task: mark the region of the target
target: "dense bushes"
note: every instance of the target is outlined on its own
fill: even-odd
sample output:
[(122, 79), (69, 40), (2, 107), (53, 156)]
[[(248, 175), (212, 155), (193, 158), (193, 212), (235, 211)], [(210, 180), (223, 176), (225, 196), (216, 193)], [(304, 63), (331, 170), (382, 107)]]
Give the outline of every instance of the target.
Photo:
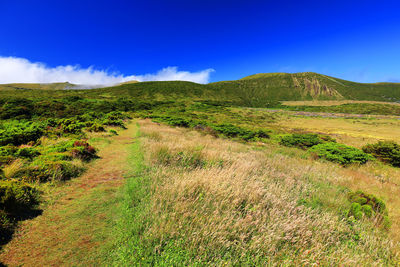
[(379, 141), (378, 143), (365, 145), (362, 149), (365, 153), (369, 153), (383, 162), (390, 164), (396, 167), (400, 167), (400, 145), (394, 142), (390, 141)]
[(313, 146), (309, 151), (314, 154), (321, 158), (323, 158), (329, 161), (336, 162), (345, 166), (353, 163), (364, 164), (369, 160), (373, 159), (373, 157), (356, 148), (348, 146), (341, 144), (331, 142), (327, 142), (329, 143), (320, 144)]
[(25, 144), (31, 141), (35, 141), (41, 137), (44, 131), (44, 125), (41, 123), (25, 121), (11, 121), (7, 122), (0, 123), (0, 146), (9, 145), (7, 144), (14, 145), (18, 145)]
[(183, 118), (172, 116), (148, 116), (151, 118), (156, 122), (162, 122), (172, 126), (183, 127), (188, 128), (186, 127), (190, 127), (190, 126), (192, 122), (193, 121), (189, 120)]
[(24, 214), (29, 212), (38, 202), (38, 193), (36, 189), (30, 185), (19, 181), (11, 180), (6, 181), (4, 180), (0, 180), (0, 245), (4, 243), (11, 234), (16, 221), (21, 218)]
[(57, 161), (43, 161), (38, 159), (34, 161), (30, 164), (21, 168), (20, 168), (13, 173), (13, 177), (27, 182), (37, 182), (58, 181), (62, 181), (70, 179), (78, 176), (82, 173), (83, 169), (80, 167), (70, 162), (61, 160)]
[(237, 137), (246, 141), (255, 140), (259, 138), (268, 138), (270, 137), (268, 133), (266, 131), (262, 130), (253, 130), (245, 129), (235, 125), (231, 124), (219, 124), (217, 125), (211, 125), (210, 127), (215, 130), (215, 131), (224, 135), (224, 136), (231, 137)]
[(304, 149), (306, 149), (316, 145), (328, 142), (335, 142), (335, 140), (328, 136), (323, 135), (311, 134), (307, 133), (309, 134), (293, 134), (282, 137), (280, 141), (280, 144), (291, 147), (298, 147)]
[(32, 147), (26, 147), (6, 146), (0, 146), (0, 166), (11, 163), (11, 162), (17, 158), (23, 158), (32, 159), (37, 156), (41, 154), (40, 153), (36, 148)]
[(0, 180), (0, 210), (4, 210), (8, 213), (13, 214), (21, 210), (25, 209), (30, 208), (37, 203), (37, 191), (30, 185), (19, 181), (11, 180)]
[(6, 101), (0, 108), (0, 119), (29, 119), (32, 117), (33, 111), (33, 101), (23, 98), (11, 98)]
[(71, 154), (73, 158), (77, 158), (82, 160), (85, 161), (90, 161), (90, 160), (98, 157), (96, 153), (97, 153), (96, 149), (88, 144), (86, 141), (75, 141), (73, 145), (73, 149), (71, 150)]
[(383, 225), (387, 229), (390, 225), (388, 217), (388, 212), (385, 203), (380, 199), (370, 194), (367, 194), (361, 191), (357, 191), (349, 193), (348, 197), (351, 204), (350, 208), (348, 212), (348, 216), (352, 216), (356, 219), (360, 219), (364, 217), (370, 218), (374, 218), (376, 223), (379, 225)]

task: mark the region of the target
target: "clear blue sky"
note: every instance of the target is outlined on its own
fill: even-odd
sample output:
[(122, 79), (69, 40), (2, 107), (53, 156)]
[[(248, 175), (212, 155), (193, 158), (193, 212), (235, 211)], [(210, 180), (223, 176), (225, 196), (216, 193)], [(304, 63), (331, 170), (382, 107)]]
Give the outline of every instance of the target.
[(25, 58), (32, 62), (43, 62), (52, 68), (59, 65), (78, 64), (85, 68), (93, 66), (97, 69), (116, 71), (126, 75), (152, 73), (169, 66), (178, 66), (180, 70), (197, 71), (210, 68), (216, 70), (211, 75), (211, 81), (230, 80), (261, 72), (293, 72), (312, 71), (360, 82), (400, 81), (400, 5), (393, 1), (328, 1), (251, 1), (219, 0), (127, 1), (81, 0), (40, 1), (0, 0), (0, 56)]

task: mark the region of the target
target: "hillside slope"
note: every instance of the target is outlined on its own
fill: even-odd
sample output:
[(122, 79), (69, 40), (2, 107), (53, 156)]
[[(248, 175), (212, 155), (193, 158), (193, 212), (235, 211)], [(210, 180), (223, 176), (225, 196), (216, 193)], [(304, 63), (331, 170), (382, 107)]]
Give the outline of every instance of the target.
[[(239, 80), (218, 82), (207, 84), (199, 84), (183, 81), (165, 81), (125, 83), (110, 87), (87, 90), (69, 90), (73, 85), (66, 83), (42, 84), (14, 84), (0, 85), (0, 95), (14, 95), (14, 89), (18, 89), (26, 97), (35, 97), (38, 93), (33, 90), (21, 90), (25, 89), (53, 89), (51, 90), (41, 90), (40, 95), (51, 97), (74, 95), (78, 95), (91, 98), (139, 98), (143, 100), (208, 100), (231, 103), (244, 106), (265, 107), (272, 103), (279, 101), (322, 100), (361, 100), (395, 102), (400, 101), (400, 83), (357, 83), (315, 73), (305, 72), (303, 73), (270, 73), (250, 75)], [(56, 89), (63, 89), (62, 92)]]
[(239, 93), (244, 101), (257, 105), (265, 99), (278, 100), (286, 100), (339, 99), (362, 100), (388, 101), (392, 102), (400, 100), (400, 84), (396, 83), (379, 83), (369, 84), (352, 82), (316, 73), (307, 72), (303, 73), (296, 73), (292, 74), (286, 73), (275, 73), (257, 74), (246, 77), (239, 80), (219, 82), (210, 84), (213, 87)]

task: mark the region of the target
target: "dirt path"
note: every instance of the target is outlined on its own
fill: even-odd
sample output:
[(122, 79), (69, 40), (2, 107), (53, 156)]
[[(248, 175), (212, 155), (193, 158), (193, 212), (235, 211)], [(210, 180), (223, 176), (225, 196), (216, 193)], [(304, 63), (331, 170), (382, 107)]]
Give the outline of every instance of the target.
[(107, 139), (110, 144), (104, 146), (105, 140), (96, 141), (103, 146), (99, 152), (101, 158), (90, 164), (84, 175), (71, 181), (54, 192), (56, 196), (53, 203), (45, 208), (41, 216), (23, 223), (11, 242), (5, 246), (0, 256), (0, 261), (7, 266), (74, 266), (79, 265), (94, 266), (105, 263), (105, 245), (112, 239), (111, 232), (112, 225), (115, 221), (115, 211), (118, 204), (118, 190), (124, 182), (123, 178), (126, 171), (127, 157), (137, 129), (136, 125), (132, 122), (127, 130), (121, 131), (120, 135)]

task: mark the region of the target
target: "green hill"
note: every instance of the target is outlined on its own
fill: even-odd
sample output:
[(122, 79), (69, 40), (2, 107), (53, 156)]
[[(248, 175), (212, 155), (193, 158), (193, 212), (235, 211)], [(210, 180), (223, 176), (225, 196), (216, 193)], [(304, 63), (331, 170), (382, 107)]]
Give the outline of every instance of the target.
[[(0, 91), (2, 95), (11, 94), (13, 89), (52, 89), (50, 90), (41, 90), (40, 95), (51, 97), (74, 95), (79, 95), (91, 98), (118, 98), (122, 97), (137, 98), (144, 100), (207, 100), (232, 103), (245, 106), (264, 107), (271, 103), (279, 101), (320, 100), (363, 100), (393, 102), (400, 102), (400, 83), (358, 83), (310, 72), (289, 74), (285, 73), (262, 73), (249, 76), (238, 80), (217, 82), (208, 84), (199, 84), (182, 81), (165, 81), (125, 83), (110, 87), (87, 90), (66, 90), (74, 85), (67, 83), (41, 84), (16, 84), (0, 85)], [(38, 94), (35, 90), (23, 90), (25, 96), (32, 97)], [(62, 92), (56, 89), (63, 89)]]
[(385, 101), (392, 102), (400, 100), (400, 84), (396, 83), (376, 83), (372, 84), (352, 82), (320, 74), (309, 72), (291, 74), (287, 73), (276, 73), (256, 74), (234, 81), (228, 81), (213, 83), (208, 85), (218, 88), (234, 92), (246, 102), (256, 105), (261, 104), (265, 99), (276, 100), (307, 100), (320, 99), (318, 100), (333, 99), (366, 100)]

